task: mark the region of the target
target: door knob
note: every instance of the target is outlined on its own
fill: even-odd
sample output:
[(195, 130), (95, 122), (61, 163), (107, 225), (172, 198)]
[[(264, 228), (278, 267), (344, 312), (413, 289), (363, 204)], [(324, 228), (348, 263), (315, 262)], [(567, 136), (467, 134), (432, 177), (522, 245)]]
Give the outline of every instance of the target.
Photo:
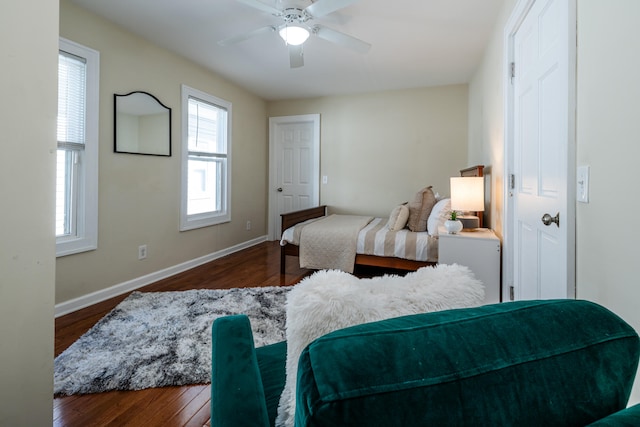
[(279, 192), (282, 192), (284, 190), (282, 189), (284, 188), (281, 187), (277, 188), (278, 193)]
[(541, 219), (545, 226), (548, 226), (552, 224), (550, 223), (555, 223), (559, 228), (559, 221), (560, 223), (559, 215), (559, 211), (554, 218), (550, 214), (546, 213), (545, 213)]

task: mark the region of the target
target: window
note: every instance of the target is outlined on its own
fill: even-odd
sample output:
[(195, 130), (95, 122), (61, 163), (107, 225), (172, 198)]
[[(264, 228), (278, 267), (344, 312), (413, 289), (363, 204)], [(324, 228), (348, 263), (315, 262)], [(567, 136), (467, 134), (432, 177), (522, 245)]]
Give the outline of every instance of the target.
[(64, 39), (59, 41), (58, 91), (56, 203), (56, 255), (61, 256), (97, 249), (98, 155), (99, 52)]
[(187, 230), (230, 221), (230, 180), (231, 158), (231, 103), (184, 85), (182, 85), (182, 131), (183, 145), (181, 223), (180, 230)]

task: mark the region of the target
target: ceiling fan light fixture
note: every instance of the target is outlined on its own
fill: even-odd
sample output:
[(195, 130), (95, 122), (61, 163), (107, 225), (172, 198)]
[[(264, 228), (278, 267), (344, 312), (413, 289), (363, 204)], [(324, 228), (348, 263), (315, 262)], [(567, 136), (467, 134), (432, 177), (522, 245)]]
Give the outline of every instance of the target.
[(296, 26), (289, 26), (287, 25), (280, 30), (279, 34), (284, 41), (288, 45), (292, 45), (297, 46), (303, 44), (308, 38), (310, 34), (308, 30), (302, 27)]

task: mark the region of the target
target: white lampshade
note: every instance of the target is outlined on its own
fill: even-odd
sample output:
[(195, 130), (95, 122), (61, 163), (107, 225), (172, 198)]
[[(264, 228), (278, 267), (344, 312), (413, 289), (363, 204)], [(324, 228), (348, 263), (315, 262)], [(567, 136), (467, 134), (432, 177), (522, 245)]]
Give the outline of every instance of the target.
[(466, 212), (484, 211), (484, 177), (451, 177), (450, 180), (451, 202), (451, 210)]
[(304, 28), (297, 26), (285, 26), (279, 31), (280, 37), (284, 40), (286, 44), (295, 46), (303, 44), (307, 39), (310, 35), (308, 30)]

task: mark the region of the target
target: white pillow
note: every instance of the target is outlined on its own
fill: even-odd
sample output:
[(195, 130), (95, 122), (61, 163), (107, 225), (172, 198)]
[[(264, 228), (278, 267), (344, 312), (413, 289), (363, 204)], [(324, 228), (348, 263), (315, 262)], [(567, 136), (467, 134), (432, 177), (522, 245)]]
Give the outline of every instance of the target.
[(427, 221), (427, 230), (430, 236), (438, 236), (438, 230), (439, 226), (443, 226), (445, 222), (449, 217), (449, 214), (451, 210), (451, 202), (450, 198), (446, 198), (437, 202), (433, 208), (431, 212)]
[(391, 213), (389, 219), (387, 223), (387, 228), (392, 231), (397, 231), (402, 229), (406, 226), (409, 216), (409, 209), (407, 205), (399, 205), (394, 208)]

